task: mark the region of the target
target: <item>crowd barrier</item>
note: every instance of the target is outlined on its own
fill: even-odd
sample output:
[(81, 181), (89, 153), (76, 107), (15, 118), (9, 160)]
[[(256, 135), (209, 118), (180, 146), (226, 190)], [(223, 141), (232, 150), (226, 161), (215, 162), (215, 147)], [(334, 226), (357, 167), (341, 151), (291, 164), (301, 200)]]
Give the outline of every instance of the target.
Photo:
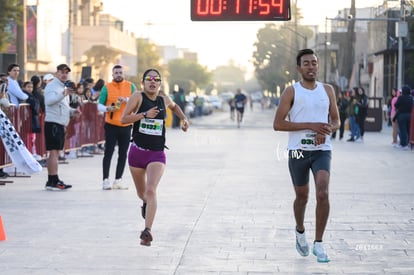
[[(81, 114), (79, 118), (71, 118), (70, 122), (66, 129), (66, 137), (64, 150), (67, 151), (79, 149), (85, 146), (95, 145), (104, 142), (104, 114), (98, 111), (96, 103), (85, 102), (80, 108)], [(18, 108), (12, 104), (6, 112), (13, 125), (30, 152), (34, 153), (30, 147), (32, 136), (30, 135), (32, 130), (32, 112), (29, 104), (23, 103)], [(42, 112), (39, 116), (40, 124), (42, 125), (42, 129), (41, 133), (36, 134), (35, 144), (36, 154), (44, 158), (46, 157), (46, 150), (43, 129), (45, 115)], [(6, 152), (2, 142), (0, 144), (0, 169), (12, 165), (11, 160)]]

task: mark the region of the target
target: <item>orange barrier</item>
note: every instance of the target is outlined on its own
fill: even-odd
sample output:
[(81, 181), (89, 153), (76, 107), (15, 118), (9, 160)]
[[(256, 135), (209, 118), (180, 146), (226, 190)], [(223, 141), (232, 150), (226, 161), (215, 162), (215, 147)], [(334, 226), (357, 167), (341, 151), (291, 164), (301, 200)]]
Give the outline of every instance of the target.
[[(66, 129), (65, 151), (67, 151), (85, 146), (95, 145), (104, 142), (104, 115), (97, 110), (97, 104), (95, 103), (86, 102), (80, 107), (82, 114), (78, 119), (72, 118)], [(32, 127), (32, 120), (30, 106), (27, 104), (20, 104), (19, 108), (13, 105), (10, 106), (7, 115), (22, 139), (26, 145), (30, 144), (29, 137)], [(42, 126), (42, 132), (36, 135), (35, 146), (36, 144), (36, 153), (44, 158), (47, 152), (46, 151), (43, 129), (44, 121), (44, 115), (43, 113), (39, 115), (40, 123)], [(11, 160), (4, 149), (2, 142), (0, 142), (0, 168), (12, 165)], [(31, 153), (33, 148), (28, 148)]]
[(0, 241), (2, 241), (6, 240), (6, 233), (4, 228), (2, 218), (0, 214)]

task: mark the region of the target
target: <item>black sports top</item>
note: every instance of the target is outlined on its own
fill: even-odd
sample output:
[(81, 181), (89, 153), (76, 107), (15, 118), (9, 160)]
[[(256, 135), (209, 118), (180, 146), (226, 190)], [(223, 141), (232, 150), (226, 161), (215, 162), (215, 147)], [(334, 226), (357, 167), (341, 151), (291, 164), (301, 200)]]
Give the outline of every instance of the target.
[(166, 110), (163, 98), (159, 95), (154, 101), (148, 98), (145, 93), (142, 93), (143, 100), (141, 105), (137, 112), (138, 113), (146, 112), (155, 106), (157, 106), (160, 111), (155, 118), (144, 118), (138, 121), (133, 124), (132, 141), (138, 146), (142, 148), (151, 150), (156, 151), (163, 151), (165, 147), (165, 126)]

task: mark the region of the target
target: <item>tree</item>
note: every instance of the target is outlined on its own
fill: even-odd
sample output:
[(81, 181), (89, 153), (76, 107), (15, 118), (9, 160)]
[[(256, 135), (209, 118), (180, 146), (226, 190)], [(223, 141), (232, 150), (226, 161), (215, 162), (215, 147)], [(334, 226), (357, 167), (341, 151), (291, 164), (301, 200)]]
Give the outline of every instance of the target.
[(148, 39), (138, 38), (137, 41), (137, 45), (138, 67), (138, 76), (137, 83), (139, 83), (140, 79), (143, 74), (147, 69), (157, 67), (160, 63), (161, 58), (157, 51), (157, 46), (154, 44), (148, 41)]
[[(303, 48), (303, 45), (307, 43), (307, 38), (313, 35), (312, 30), (307, 27), (298, 24), (302, 16), (299, 8), (292, 4), (292, 11), (294, 22), (292, 23), (287, 22), (281, 25), (271, 24), (266, 24), (264, 28), (260, 29), (257, 34), (257, 42), (253, 45), (257, 48), (253, 53), (253, 64), (255, 68), (255, 74), (258, 81), (263, 90), (267, 90), (275, 94), (277, 87), (283, 88), (289, 82), (293, 80), (298, 80), (299, 77), (296, 70), (296, 57), (298, 50)], [(304, 39), (303, 44), (299, 43), (299, 39)]]
[(253, 64), (255, 68), (255, 74), (258, 81), (263, 90), (267, 90), (276, 93), (276, 86), (282, 86), (292, 79), (291, 75), (295, 72), (295, 59), (296, 51), (294, 51), (290, 45), (289, 38), (291, 36), (291, 32), (282, 29), (274, 24), (266, 24), (264, 28), (260, 29), (257, 34), (257, 42), (253, 45), (257, 48), (253, 53)]
[(13, 30), (8, 29), (11, 25), (11, 23), (21, 24), (21, 18), (23, 11), (23, 7), (19, 0), (0, 0), (0, 8), (1, 6), (0, 13), (1, 13), (0, 20), (0, 52), (4, 52), (13, 41), (14, 37)]
[(211, 74), (206, 68), (195, 62), (190, 61), (183, 59), (172, 59), (168, 64), (170, 90), (173, 91), (175, 84), (184, 89), (185, 93), (196, 92), (198, 88), (205, 88), (209, 83), (211, 78)]
[(245, 84), (245, 80), (244, 76), (245, 72), (240, 68), (232, 64), (225, 66), (219, 66), (212, 72), (215, 85), (218, 92), (219, 93), (230, 91), (234, 91), (238, 88), (243, 88)]

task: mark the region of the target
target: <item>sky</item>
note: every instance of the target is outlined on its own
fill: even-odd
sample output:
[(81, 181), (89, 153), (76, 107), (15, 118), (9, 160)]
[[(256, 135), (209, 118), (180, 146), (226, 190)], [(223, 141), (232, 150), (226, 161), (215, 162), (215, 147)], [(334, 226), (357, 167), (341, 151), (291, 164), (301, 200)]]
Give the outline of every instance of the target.
[[(211, 69), (221, 65), (227, 65), (230, 60), (249, 71), (253, 71), (253, 66), (250, 61), (254, 49), (253, 45), (256, 40), (257, 29), (263, 28), (266, 22), (192, 22), (190, 18), (190, 0), (161, 0), (141, 1), (119, 0), (101, 0), (104, 5), (104, 13), (109, 13), (123, 20), (125, 29), (134, 33), (136, 37), (148, 38), (153, 42), (160, 45), (173, 45), (179, 48), (185, 48), (198, 53), (199, 63)], [(291, 3), (297, 3), (304, 17), (301, 23), (305, 25), (316, 25), (323, 26), (325, 22), (325, 17), (332, 18), (336, 16), (339, 10), (350, 7), (352, 0), (291, 0)], [(356, 8), (371, 7), (376, 7), (382, 4), (384, 0), (356, 0)], [(274, 23), (280, 24), (275, 20)]]

